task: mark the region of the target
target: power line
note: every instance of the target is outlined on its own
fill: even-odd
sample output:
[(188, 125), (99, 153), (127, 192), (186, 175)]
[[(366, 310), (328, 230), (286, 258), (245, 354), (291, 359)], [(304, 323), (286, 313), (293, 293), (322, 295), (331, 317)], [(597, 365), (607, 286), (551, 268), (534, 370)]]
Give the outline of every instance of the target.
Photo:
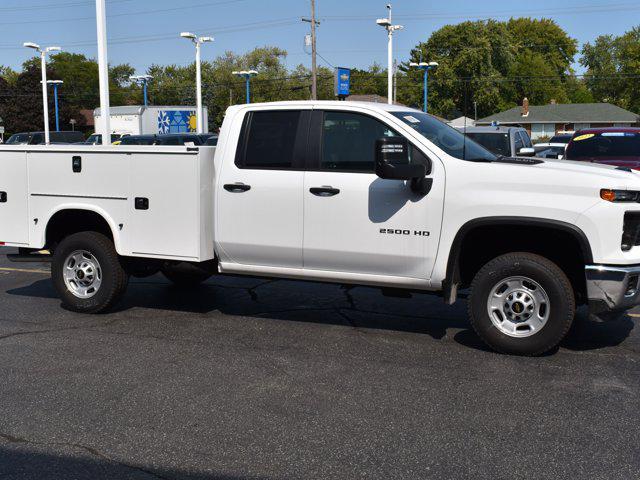
[[(90, 0), (86, 0), (86, 1), (49, 4), (43, 4), (27, 6), (13, 7), (4, 7), (0, 8), (0, 13), (11, 12), (16, 12), (36, 10), (46, 9), (51, 8), (55, 8), (57, 9), (66, 7), (81, 6), (87, 6), (95, 4)], [(110, 0), (108, 4), (130, 2), (135, 0)]]
[[(234, 4), (248, 1), (246, 0), (225, 0), (223, 1), (209, 2), (198, 4), (188, 4), (177, 7), (158, 9), (152, 9), (140, 11), (109, 14), (107, 18), (127, 17), (131, 16), (142, 15), (146, 17), (153, 14), (160, 13), (164, 13), (178, 11), (183, 11), (192, 8), (203, 8), (228, 4)], [(0, 22), (0, 25), (23, 25), (45, 23), (56, 23), (76, 21), (95, 20), (95, 16), (87, 16), (85, 17), (77, 17), (73, 18), (69, 17), (54, 19), (33, 20), (16, 22)], [(121, 1), (132, 1), (130, 0), (118, 0)]]

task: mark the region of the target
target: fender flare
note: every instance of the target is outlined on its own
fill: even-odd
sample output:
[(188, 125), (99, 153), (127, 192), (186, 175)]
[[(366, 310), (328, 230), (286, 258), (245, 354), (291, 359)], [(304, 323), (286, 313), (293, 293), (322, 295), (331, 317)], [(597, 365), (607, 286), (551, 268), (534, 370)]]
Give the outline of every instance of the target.
[(530, 217), (495, 216), (497, 217), (484, 217), (471, 220), (461, 226), (455, 236), (448, 256), (446, 275), (443, 285), (443, 295), (447, 303), (453, 304), (457, 295), (457, 288), (460, 281), (460, 256), (463, 241), (467, 234), (478, 227), (507, 225), (524, 226), (531, 226), (556, 230), (569, 234), (578, 242), (586, 265), (593, 263), (593, 257), (591, 247), (587, 237), (581, 229), (574, 225), (561, 221), (550, 219)]
[(116, 251), (121, 254), (120, 236), (118, 235), (119, 229), (109, 214), (103, 209), (94, 205), (79, 203), (69, 203), (57, 205), (49, 213), (47, 219), (45, 228), (42, 231), (42, 236), (39, 243), (44, 246), (46, 242), (47, 234), (51, 221), (56, 214), (66, 211), (75, 210), (85, 211), (94, 213), (102, 218), (108, 225), (111, 231)]

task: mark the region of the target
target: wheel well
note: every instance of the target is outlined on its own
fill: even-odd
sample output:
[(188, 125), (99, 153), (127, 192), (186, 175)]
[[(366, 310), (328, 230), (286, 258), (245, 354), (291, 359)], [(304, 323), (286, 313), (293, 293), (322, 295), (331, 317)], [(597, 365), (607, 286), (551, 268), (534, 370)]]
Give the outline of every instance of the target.
[(71, 210), (62, 210), (53, 215), (47, 226), (45, 244), (47, 248), (52, 250), (66, 237), (73, 234), (85, 231), (92, 231), (100, 233), (113, 241), (113, 233), (109, 224), (100, 214), (87, 210), (73, 209)]
[(579, 304), (586, 302), (586, 282), (584, 270), (585, 265), (591, 262), (591, 254), (588, 245), (584, 246), (585, 239), (570, 229), (554, 225), (505, 223), (475, 226), (456, 238), (448, 269), (446, 286), (457, 284), (459, 288), (467, 288), (480, 268), (489, 261), (503, 254), (513, 252), (526, 252), (541, 255), (556, 263), (565, 273), (571, 282)]

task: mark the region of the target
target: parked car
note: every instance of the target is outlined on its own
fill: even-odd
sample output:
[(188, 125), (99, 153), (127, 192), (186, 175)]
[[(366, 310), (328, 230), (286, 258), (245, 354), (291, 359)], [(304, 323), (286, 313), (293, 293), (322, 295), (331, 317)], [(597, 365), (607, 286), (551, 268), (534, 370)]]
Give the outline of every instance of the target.
[(217, 146), (218, 140), (218, 135), (214, 135), (207, 139), (207, 140), (205, 143), (206, 146)]
[(534, 148), (528, 133), (524, 128), (516, 127), (490, 126), (492, 127), (469, 127), (461, 129), (467, 136), (493, 153), (507, 157), (530, 156), (534, 156), (535, 152)]
[[(102, 134), (94, 133), (88, 137), (86, 141), (82, 142), (82, 143), (90, 145), (102, 145)], [(117, 133), (111, 133), (111, 143), (113, 144), (119, 141), (124, 137), (129, 134)]]
[(561, 133), (557, 134), (552, 137), (551, 138), (548, 143), (553, 144), (563, 144), (565, 145), (569, 143), (575, 132), (571, 132), (573, 133)]
[[(7, 145), (36, 145), (45, 144), (45, 132), (24, 132), (12, 135), (6, 142)], [(84, 142), (84, 136), (82, 132), (76, 131), (59, 131), (61, 132), (52, 131), (50, 134), (50, 143), (55, 144), (70, 144)]]
[(193, 144), (193, 145), (198, 146), (203, 145), (204, 143), (198, 134), (189, 134), (185, 133), (183, 134), (146, 135), (133, 135), (122, 138), (119, 145), (147, 145), (170, 146), (177, 146)]
[[(113, 307), (125, 292), (129, 276), (149, 276), (161, 271), (171, 282), (191, 287), (214, 275), (246, 275), (375, 286), (403, 296), (423, 291), (441, 295), (449, 305), (456, 301), (459, 290), (468, 290), (469, 319), (479, 338), (494, 349), (511, 354), (538, 355), (555, 348), (570, 331), (578, 305), (589, 305), (592, 314), (620, 312), (640, 304), (640, 176), (625, 170), (582, 162), (558, 162), (495, 155), (434, 117), (403, 106), (369, 103), (319, 101), (240, 105), (228, 108), (220, 134), (224, 149), (176, 147), (153, 155), (81, 146), (38, 149), (0, 146), (0, 245), (22, 248), (14, 260), (42, 262), (41, 249), (50, 250), (52, 283), (67, 309), (92, 314)], [(619, 138), (636, 140), (636, 133), (626, 132)]]
[(169, 134), (157, 135), (155, 145), (176, 146), (183, 145), (192, 144), (196, 146), (203, 145), (204, 142), (198, 134), (179, 133), (177, 134)]
[(582, 130), (576, 133), (567, 146), (565, 156), (567, 160), (591, 162), (640, 170), (640, 128), (628, 127), (611, 127), (609, 128), (592, 128)]
[(535, 156), (539, 158), (558, 159), (564, 158), (565, 151), (566, 145), (562, 144), (542, 143), (543, 144), (537, 144), (534, 146), (535, 152)]
[(130, 135), (125, 137), (120, 140), (120, 145), (154, 145), (156, 141), (156, 135)]
[(205, 133), (203, 134), (198, 134), (198, 136), (201, 140), (203, 145), (205, 145), (207, 141), (211, 138), (219, 136), (215, 133)]

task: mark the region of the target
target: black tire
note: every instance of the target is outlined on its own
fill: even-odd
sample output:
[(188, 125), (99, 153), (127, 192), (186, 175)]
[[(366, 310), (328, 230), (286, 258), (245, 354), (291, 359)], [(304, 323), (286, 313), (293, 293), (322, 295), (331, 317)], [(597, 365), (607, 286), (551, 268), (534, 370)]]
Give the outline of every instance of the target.
[[(53, 283), (65, 307), (73, 311), (83, 313), (97, 313), (105, 311), (113, 307), (119, 301), (126, 290), (129, 277), (122, 266), (112, 241), (102, 234), (95, 232), (80, 232), (67, 237), (56, 247), (53, 257), (51, 270)], [(64, 276), (65, 264), (72, 253), (80, 250), (88, 252), (98, 261), (101, 273), (101, 283), (91, 298), (80, 298), (73, 293), (66, 284)]]
[(166, 265), (162, 270), (163, 275), (171, 282), (175, 285), (182, 288), (196, 287), (207, 280), (212, 276), (212, 273), (195, 265), (187, 263)]
[[(556, 264), (541, 256), (528, 253), (510, 253), (498, 257), (485, 264), (476, 275), (471, 286), (471, 293), (468, 303), (468, 311), (471, 323), (478, 336), (491, 348), (502, 353), (527, 356), (536, 356), (544, 354), (558, 345), (567, 334), (575, 317), (575, 298), (573, 289), (567, 276)], [(488, 304), (493, 290), (501, 281), (513, 277), (524, 277), (537, 283), (545, 292), (549, 301), (548, 321), (537, 331), (530, 329), (529, 336), (520, 338), (503, 333), (492, 320)], [(502, 321), (509, 321), (506, 315)], [(498, 315), (498, 324), (502, 311)], [(507, 312), (510, 316), (516, 314)]]

